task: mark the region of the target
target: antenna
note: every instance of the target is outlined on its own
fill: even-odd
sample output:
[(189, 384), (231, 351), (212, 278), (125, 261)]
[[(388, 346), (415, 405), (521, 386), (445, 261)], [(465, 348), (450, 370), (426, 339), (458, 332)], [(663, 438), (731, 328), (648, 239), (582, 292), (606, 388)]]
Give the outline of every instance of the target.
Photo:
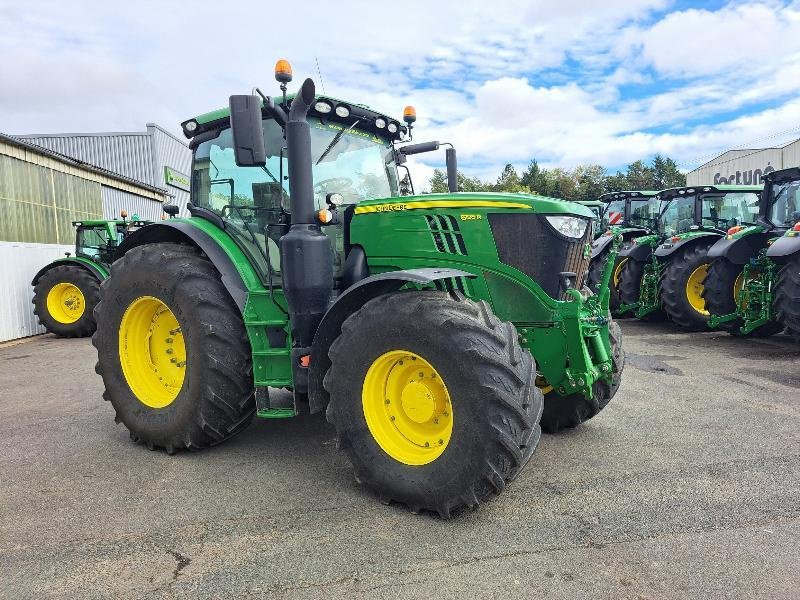
[(323, 95), (326, 95), (325, 90), (324, 83), (321, 72), (319, 64), (319, 62), (316, 56), (315, 57), (315, 61), (321, 86), (322, 88)]

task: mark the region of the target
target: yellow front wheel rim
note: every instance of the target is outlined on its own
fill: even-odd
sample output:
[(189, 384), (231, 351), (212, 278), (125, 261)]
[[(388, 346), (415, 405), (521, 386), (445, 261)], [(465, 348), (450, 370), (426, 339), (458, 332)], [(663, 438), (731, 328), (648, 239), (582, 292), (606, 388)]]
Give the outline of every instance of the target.
[(448, 390), (438, 371), (421, 356), (407, 350), (392, 350), (378, 357), (369, 368), (365, 377), (362, 390), (362, 403), (365, 419), (370, 432), (381, 449), (394, 459), (406, 465), (423, 465), (433, 462), (444, 452), (451, 438), (453, 427), (453, 410)]
[(50, 316), (59, 323), (70, 324), (79, 320), (85, 311), (85, 299), (83, 294), (77, 286), (71, 283), (63, 282), (55, 284), (49, 291), (46, 300), (47, 309)]
[(618, 288), (621, 276), (622, 269), (629, 258), (623, 258), (617, 265), (614, 270), (612, 279), (614, 288)]
[(144, 296), (136, 299), (128, 306), (121, 320), (119, 331), (119, 356), (124, 376), (131, 390), (140, 402), (151, 408), (164, 408), (173, 402), (182, 388), (186, 369), (186, 349), (180, 324), (174, 314), (164, 302), (152, 296)]
[(705, 300), (702, 295), (704, 290), (704, 282), (707, 276), (709, 265), (703, 264), (696, 268), (690, 275), (686, 284), (686, 296), (689, 303), (695, 311), (706, 316), (710, 314), (706, 309), (705, 304)]

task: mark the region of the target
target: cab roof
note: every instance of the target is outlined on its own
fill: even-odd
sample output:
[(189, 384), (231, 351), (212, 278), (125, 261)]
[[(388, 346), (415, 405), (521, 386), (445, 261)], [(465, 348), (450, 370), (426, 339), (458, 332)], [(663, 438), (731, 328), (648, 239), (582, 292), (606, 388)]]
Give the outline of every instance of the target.
[(621, 200), (629, 198), (646, 198), (653, 197), (659, 194), (659, 191), (655, 190), (624, 190), (626, 191), (609, 192), (604, 194), (599, 197), (599, 201), (604, 202), (610, 202), (614, 200)]
[[(406, 127), (400, 120), (374, 110), (366, 105), (317, 94), (309, 112), (309, 116), (316, 117), (326, 121), (332, 121), (342, 123), (349, 126), (358, 120), (358, 128), (392, 140), (399, 140), (402, 133), (406, 133)], [(219, 128), (228, 124), (230, 116), (230, 107), (223, 107), (186, 120), (181, 125), (185, 136), (190, 139), (205, 131)], [(273, 97), (274, 102), (287, 112), (296, 94), (287, 94), (285, 105), (281, 97)], [(316, 107), (319, 102), (327, 103), (332, 109), (328, 112), (319, 112)], [(335, 111), (341, 107), (346, 108), (349, 114), (341, 118)], [(261, 103), (263, 118), (269, 118), (269, 114), (264, 109), (265, 104), (262, 98)], [(376, 119), (382, 119), (386, 122), (383, 128), (376, 127)], [(392, 123), (397, 126), (397, 131), (393, 133), (389, 132), (387, 128)], [(197, 127), (191, 131), (187, 130), (186, 125), (192, 122), (196, 123)]]
[(763, 190), (763, 185), (734, 185), (723, 184), (719, 185), (685, 186), (666, 189), (659, 192), (659, 199), (667, 199), (682, 196), (687, 196), (695, 194), (724, 193), (738, 192), (743, 193), (761, 193)]

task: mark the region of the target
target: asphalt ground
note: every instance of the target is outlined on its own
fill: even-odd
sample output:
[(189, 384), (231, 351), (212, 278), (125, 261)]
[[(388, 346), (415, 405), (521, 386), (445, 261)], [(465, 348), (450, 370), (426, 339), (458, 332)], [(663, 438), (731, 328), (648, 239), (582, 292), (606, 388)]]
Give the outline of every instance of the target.
[(628, 362), (619, 394), (597, 418), (571, 432), (543, 437), (539, 449), (516, 481), (497, 500), (448, 522), (426, 515), (413, 515), (400, 505), (385, 506), (354, 482), (347, 458), (335, 450), (333, 432), (320, 415), (281, 421), (258, 420), (241, 435), (212, 450), (169, 456), (132, 443), (123, 425), (114, 425), (112, 408), (101, 400), (102, 382), (94, 372), (95, 351), (88, 340), (61, 340), (48, 335), (0, 348), (0, 596), (5, 598), (90, 597), (238, 597), (299, 598), (368, 596), (382, 598), (798, 598), (800, 588), (800, 348), (779, 335), (766, 340), (741, 340), (719, 333), (684, 334), (669, 325), (623, 322)]

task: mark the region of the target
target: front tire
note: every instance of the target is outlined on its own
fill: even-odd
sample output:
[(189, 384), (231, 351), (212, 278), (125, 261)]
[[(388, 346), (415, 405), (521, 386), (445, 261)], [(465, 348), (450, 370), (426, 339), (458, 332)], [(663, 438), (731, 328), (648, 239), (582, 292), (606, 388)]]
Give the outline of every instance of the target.
[(456, 294), (428, 291), (390, 293), (371, 300), (344, 322), (341, 334), (330, 347), (331, 366), (323, 382), (331, 397), (326, 416), (336, 429), (340, 446), (349, 454), (357, 480), (376, 491), (383, 501), (404, 502), (412, 511), (431, 510), (445, 518), (464, 506), (472, 508), (501, 492), (529, 460), (539, 441), (542, 393), (534, 384), (536, 371), (533, 357), (519, 346), (516, 328), (497, 319), (485, 302), (476, 303)]
[(780, 270), (776, 287), (775, 298), (775, 306), (778, 321), (787, 327), (787, 331), (795, 340), (800, 342), (800, 254), (795, 254), (789, 258), (788, 262)]
[(622, 343), (622, 332), (619, 324), (612, 320), (609, 324), (609, 335), (612, 354), (613, 371), (610, 383), (600, 379), (593, 385), (593, 395), (591, 399), (587, 399), (581, 394), (573, 394), (566, 396), (560, 396), (554, 391), (549, 392), (544, 399), (544, 409), (541, 421), (542, 430), (550, 434), (575, 427), (595, 416), (608, 405), (610, 401), (616, 394), (620, 386), (625, 363), (625, 354)]
[(65, 264), (49, 268), (35, 283), (33, 300), (34, 312), (42, 326), (49, 332), (60, 337), (85, 337), (93, 334), (96, 329), (96, 323), (93, 315), (93, 311), (100, 298), (100, 283), (96, 277), (86, 269), (73, 264)]
[(218, 270), (193, 247), (171, 243), (156, 243), (133, 248), (113, 264), (111, 277), (102, 284), (100, 302), (94, 312), (99, 326), (92, 340), (98, 351), (97, 371), (105, 384), (104, 398), (110, 401), (116, 411), (116, 420), (127, 426), (134, 441), (144, 443), (151, 449), (159, 447), (170, 453), (182, 448), (196, 450), (217, 444), (243, 430), (255, 414), (250, 347), (241, 315), (222, 283)]
[(703, 331), (708, 330), (709, 311), (706, 306), (704, 296), (704, 283), (710, 266), (707, 256), (710, 244), (692, 244), (691, 246), (683, 248), (670, 258), (661, 281), (661, 299), (665, 310), (670, 319), (679, 326), (690, 331)]

